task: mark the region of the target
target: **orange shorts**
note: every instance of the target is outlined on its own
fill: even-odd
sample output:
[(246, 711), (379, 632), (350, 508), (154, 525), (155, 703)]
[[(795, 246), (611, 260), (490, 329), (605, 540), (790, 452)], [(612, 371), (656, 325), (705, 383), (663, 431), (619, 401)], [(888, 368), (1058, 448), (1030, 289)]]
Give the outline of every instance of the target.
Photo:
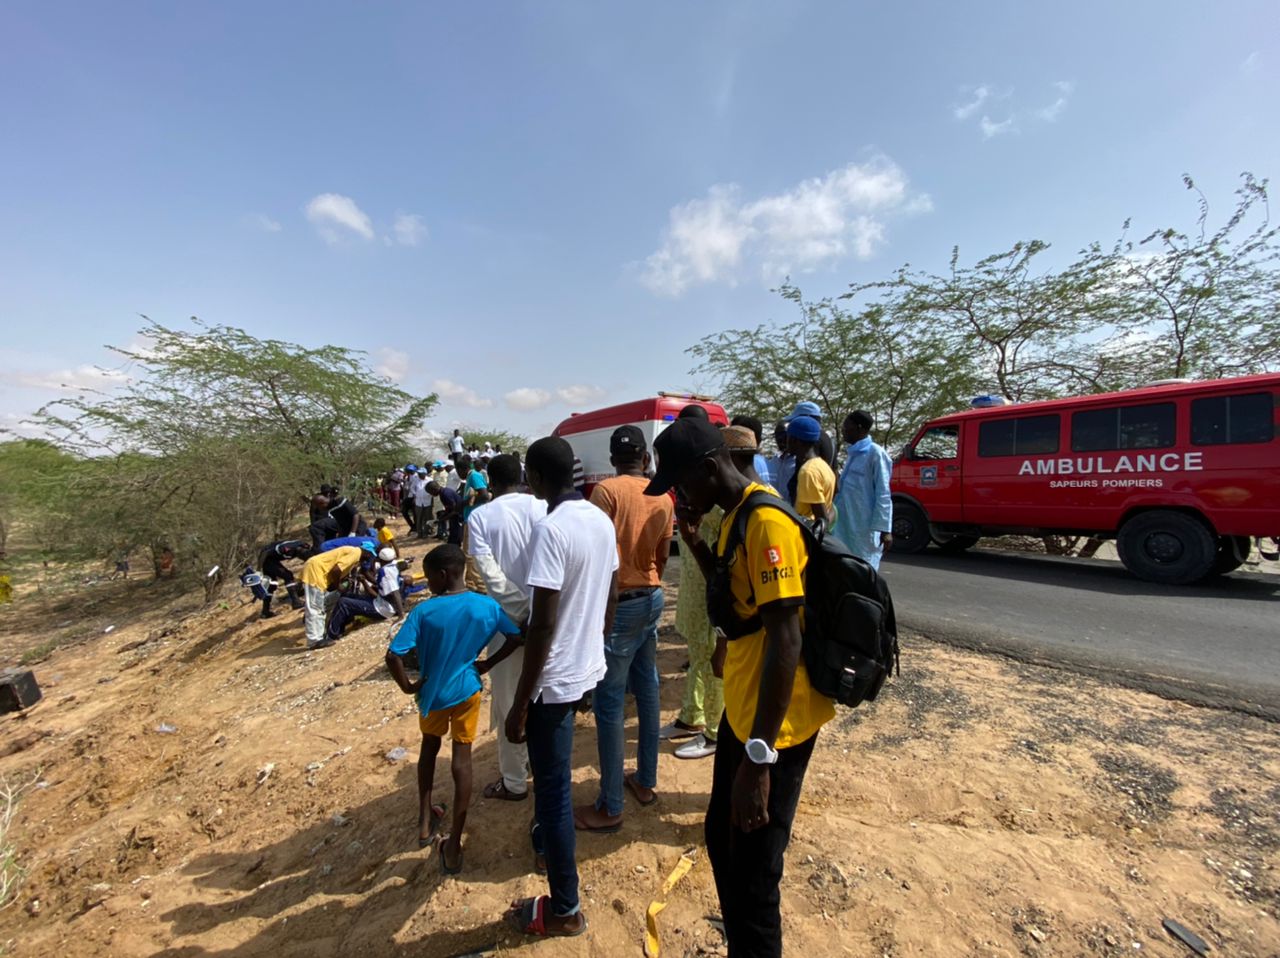
[(419, 717), (421, 734), (443, 738), (448, 731), (453, 741), (465, 744), (474, 742), (477, 735), (480, 715), (481, 692), (477, 692), (469, 699), (448, 708), (432, 711), (428, 715)]

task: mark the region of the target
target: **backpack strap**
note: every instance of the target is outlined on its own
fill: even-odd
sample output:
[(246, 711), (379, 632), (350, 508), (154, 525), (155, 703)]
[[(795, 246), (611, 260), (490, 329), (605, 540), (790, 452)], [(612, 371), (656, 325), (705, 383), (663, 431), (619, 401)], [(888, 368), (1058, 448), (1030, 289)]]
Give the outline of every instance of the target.
[[(774, 508), (788, 516), (800, 527), (807, 549), (812, 549), (813, 533), (790, 504), (772, 493), (762, 490), (758, 490), (746, 497), (736, 510), (723, 553), (716, 556), (717, 573), (727, 580), (738, 549), (745, 542), (747, 525), (757, 508)], [(757, 632), (763, 624), (758, 613), (746, 620), (740, 620), (740, 627), (729, 638), (734, 639)], [(752, 584), (752, 594), (754, 598), (754, 588)]]

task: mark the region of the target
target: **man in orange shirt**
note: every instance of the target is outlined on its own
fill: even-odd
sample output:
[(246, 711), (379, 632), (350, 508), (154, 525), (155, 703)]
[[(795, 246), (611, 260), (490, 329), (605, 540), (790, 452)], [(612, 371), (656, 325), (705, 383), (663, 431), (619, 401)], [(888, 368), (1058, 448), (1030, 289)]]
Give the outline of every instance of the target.
[[(600, 795), (593, 804), (575, 808), (575, 825), (582, 830), (614, 833), (621, 828), (625, 786), (643, 806), (655, 803), (660, 718), (656, 650), (657, 627), (663, 608), (662, 574), (668, 557), (673, 528), (673, 506), (670, 497), (645, 497), (649, 456), (642, 431), (629, 424), (616, 429), (610, 439), (611, 462), (617, 474), (595, 486), (590, 501), (604, 511), (614, 523), (619, 560), (617, 608), (613, 627), (605, 642), (607, 672), (593, 693), (601, 776)], [(637, 770), (624, 777), (624, 698), (629, 689), (635, 698), (639, 718)]]

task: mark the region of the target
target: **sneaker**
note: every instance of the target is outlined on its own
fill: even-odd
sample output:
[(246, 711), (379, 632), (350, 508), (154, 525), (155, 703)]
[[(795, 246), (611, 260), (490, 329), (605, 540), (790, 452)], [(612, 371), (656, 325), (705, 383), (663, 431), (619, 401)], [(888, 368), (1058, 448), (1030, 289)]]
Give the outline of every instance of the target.
[(663, 741), (678, 739), (687, 738), (697, 735), (703, 731), (702, 726), (694, 727), (688, 727), (682, 724), (677, 721), (666, 724), (659, 730), (659, 739)]
[(703, 734), (699, 734), (691, 740), (675, 749), (674, 754), (677, 759), (699, 759), (714, 755), (716, 751), (716, 741), (708, 740)]

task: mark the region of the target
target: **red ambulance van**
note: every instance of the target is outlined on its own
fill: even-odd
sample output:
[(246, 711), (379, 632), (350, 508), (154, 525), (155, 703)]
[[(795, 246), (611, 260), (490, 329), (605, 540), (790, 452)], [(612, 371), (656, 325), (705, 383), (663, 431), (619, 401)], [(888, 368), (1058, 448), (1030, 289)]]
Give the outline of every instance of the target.
[(945, 550), (963, 551), (985, 535), (1090, 535), (1116, 539), (1120, 559), (1133, 574), (1148, 581), (1183, 584), (1237, 568), (1249, 553), (1250, 537), (1280, 536), (1280, 373), (1202, 382), (1175, 382), (1109, 394), (968, 410), (926, 422), (905, 449), (892, 471), (894, 550), (919, 553), (933, 541)]
[(552, 434), (568, 441), (583, 466), (588, 495), (595, 484), (616, 474), (610, 460), (609, 442), (613, 431), (621, 425), (630, 424), (641, 428), (651, 452), (654, 439), (674, 420), (685, 406), (696, 403), (706, 409), (710, 422), (722, 426), (728, 425), (728, 418), (723, 408), (709, 397), (688, 393), (660, 392), (653, 398), (637, 400), (583, 413), (575, 413), (556, 427)]

